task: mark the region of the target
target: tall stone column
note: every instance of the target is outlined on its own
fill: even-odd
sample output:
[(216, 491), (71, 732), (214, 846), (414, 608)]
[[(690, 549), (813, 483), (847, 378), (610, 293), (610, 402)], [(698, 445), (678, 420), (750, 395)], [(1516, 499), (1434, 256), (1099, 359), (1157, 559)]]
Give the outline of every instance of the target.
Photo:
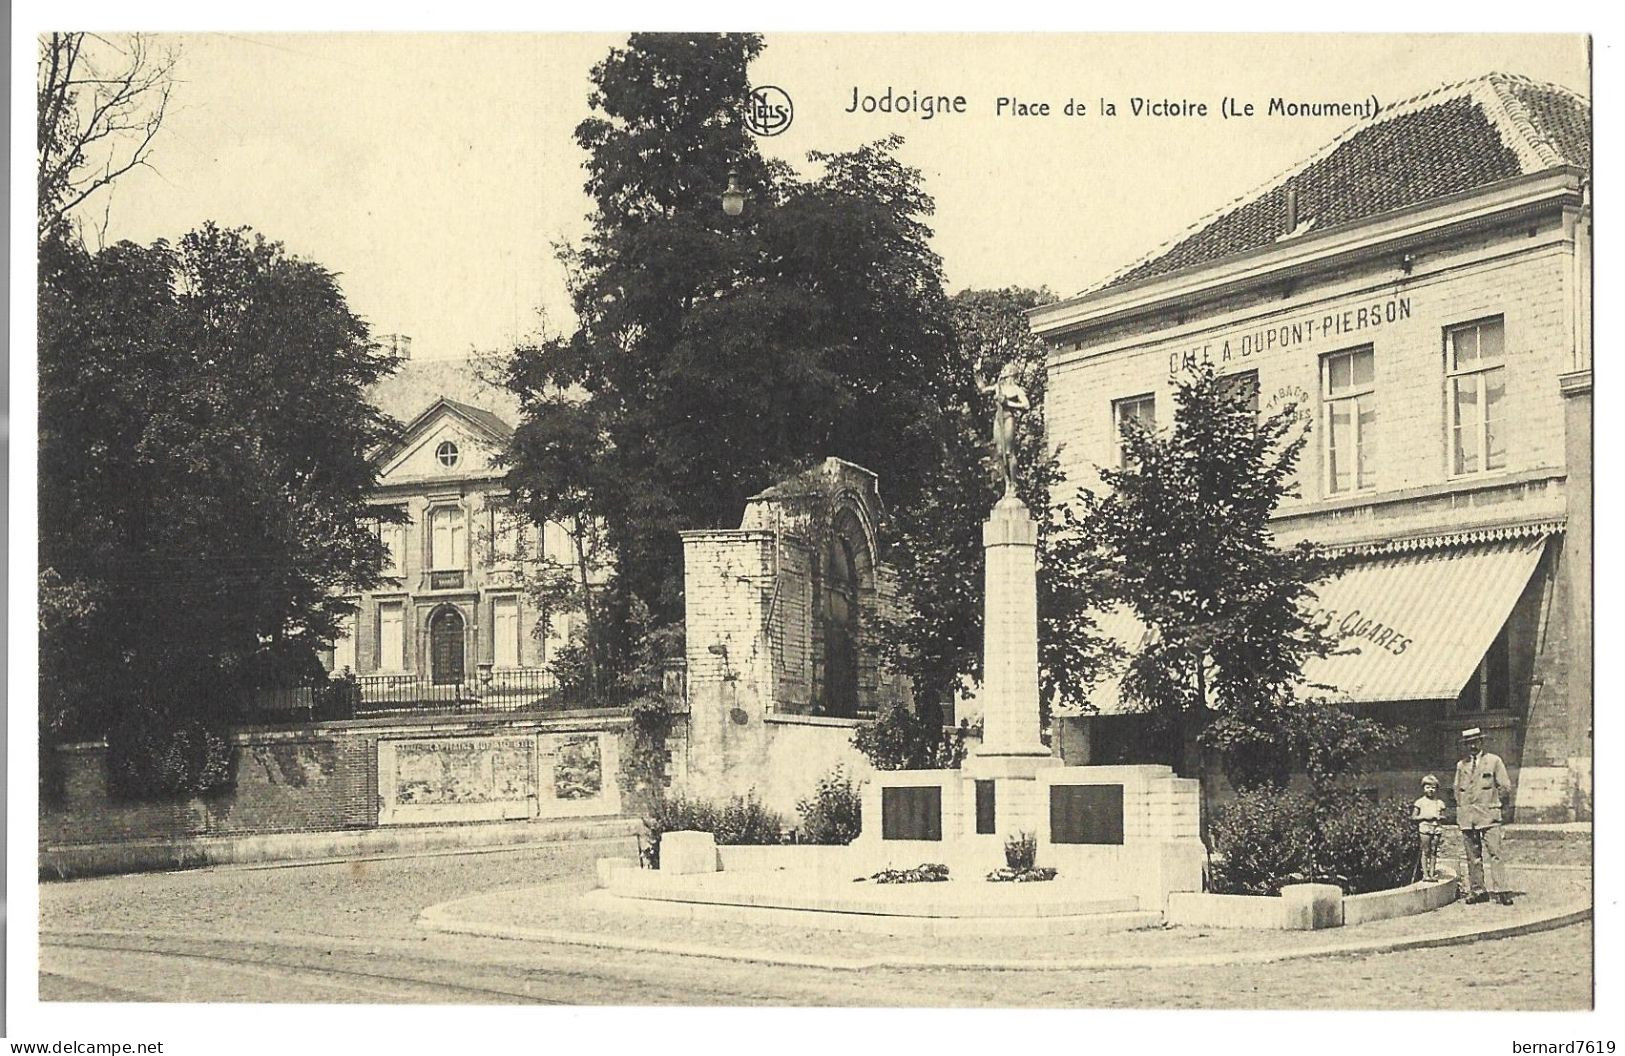
[(985, 556), (984, 675), (981, 693), (984, 728), (982, 743), (974, 753), (968, 769), (1014, 777), (1056, 762), (1040, 739), (1036, 585), (1037, 527), (1021, 500), (1008, 493), (995, 506), (983, 527)]

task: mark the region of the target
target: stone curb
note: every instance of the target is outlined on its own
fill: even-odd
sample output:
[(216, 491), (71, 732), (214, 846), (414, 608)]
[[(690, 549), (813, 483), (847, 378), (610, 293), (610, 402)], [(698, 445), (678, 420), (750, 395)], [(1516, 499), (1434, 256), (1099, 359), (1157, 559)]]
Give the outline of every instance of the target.
[(579, 844), (621, 841), (629, 835), (612, 832), (594, 834), (571, 831), (555, 837), (497, 844), (393, 851), (347, 856), (335, 856), (301, 859), (255, 861), (204, 866), (192, 871), (256, 871), (356, 863), (367, 863), (411, 859), (464, 856), (518, 851), (564, 843)]
[(1495, 926), (1462, 928), (1415, 937), (1346, 942), (1330, 946), (1192, 956), (1127, 959), (1085, 959), (1040, 962), (969, 958), (889, 957), (854, 959), (788, 955), (771, 951), (659, 942), (460, 920), (451, 915), (451, 908), (481, 895), (432, 905), (421, 912), (416, 923), (430, 930), (502, 939), (546, 942), (629, 952), (653, 953), (780, 966), (856, 971), (884, 968), (945, 968), (1005, 971), (1064, 971), (1193, 967), (1256, 964), (1315, 957), (1392, 952), (1514, 937), (1563, 927), (1591, 919), (1593, 911), (1590, 905), (1574, 906), (1536, 918)]
[(553, 843), (629, 837), (642, 829), (640, 820), (620, 815), (600, 818), (555, 819), (450, 825), (436, 825), (314, 832), (202, 837), (47, 846), (38, 851), (41, 880), (58, 871), (62, 880), (80, 880), (104, 876), (230, 868), (279, 868), (361, 860), (382, 860), (498, 850)]

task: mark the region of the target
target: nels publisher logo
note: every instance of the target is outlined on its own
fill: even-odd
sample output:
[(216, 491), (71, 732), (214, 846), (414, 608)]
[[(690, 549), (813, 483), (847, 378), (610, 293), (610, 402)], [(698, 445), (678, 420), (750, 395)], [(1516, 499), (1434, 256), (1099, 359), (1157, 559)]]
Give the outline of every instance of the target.
[(774, 136), (786, 131), (792, 122), (795, 108), (789, 96), (783, 89), (770, 85), (751, 88), (744, 107), (744, 123), (749, 130), (759, 136)]

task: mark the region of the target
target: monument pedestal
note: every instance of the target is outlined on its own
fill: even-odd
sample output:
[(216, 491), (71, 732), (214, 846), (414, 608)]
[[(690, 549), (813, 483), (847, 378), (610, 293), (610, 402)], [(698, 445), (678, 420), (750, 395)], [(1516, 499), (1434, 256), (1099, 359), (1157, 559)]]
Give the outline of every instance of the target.
[(982, 530), (985, 554), (984, 613), (983, 741), (966, 759), (962, 772), (967, 780), (994, 781), (994, 826), (996, 833), (1037, 832), (1039, 819), (1035, 814), (1036, 790), (1010, 785), (1011, 781), (1032, 781), (1039, 771), (1062, 764), (1041, 741), (1039, 721), (1039, 679), (1036, 599), (1037, 526), (1022, 502), (1013, 494), (1006, 494), (994, 507)]
[[(1056, 868), (1064, 880), (1083, 883), (1095, 895), (1132, 898), (1140, 908), (1160, 912), (1170, 891), (1200, 891), (1204, 851), (1199, 836), (1199, 797), (1196, 781), (1179, 778), (1166, 766), (1066, 767), (1040, 740), (1036, 594), (1037, 527), (1020, 501), (1008, 493), (994, 508), (983, 529), (986, 556), (982, 741), (959, 769), (879, 772), (863, 790), (861, 835), (852, 848), (862, 871), (943, 862), (954, 877), (974, 881), (1005, 865), (1005, 842), (1021, 833), (1034, 836), (1038, 865)], [(1003, 884), (989, 884), (987, 899), (1007, 897)]]

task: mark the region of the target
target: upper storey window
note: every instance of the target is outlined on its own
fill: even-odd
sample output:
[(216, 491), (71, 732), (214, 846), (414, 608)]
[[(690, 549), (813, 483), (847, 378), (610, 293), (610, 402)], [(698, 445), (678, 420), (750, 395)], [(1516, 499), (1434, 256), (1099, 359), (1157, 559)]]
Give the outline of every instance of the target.
[(1258, 370), (1250, 370), (1220, 376), (1217, 380), (1217, 391), (1221, 400), (1238, 403), (1246, 407), (1256, 417), (1258, 413), (1260, 391)]
[(380, 518), (372, 522), (373, 532), (384, 545), (387, 552), (381, 572), (385, 577), (399, 577), (404, 575), (404, 559), (406, 543), (406, 525), (402, 523), (390, 523)]
[(1504, 469), (1507, 463), (1505, 428), (1506, 408), (1506, 365), (1503, 318), (1498, 317), (1451, 328), (1445, 331), (1451, 471), (1456, 476)]
[(1137, 422), (1148, 429), (1153, 427), (1155, 422), (1155, 398), (1153, 393), (1113, 401), (1113, 425), (1118, 454), (1118, 464), (1120, 468), (1130, 468), (1131, 457), (1127, 446), (1124, 442), (1124, 434), (1131, 422)]
[(431, 535), (430, 542), (431, 570), (459, 570), (467, 568), (467, 537), (465, 527), (465, 515), (462, 508), (453, 505), (434, 508), (430, 515)]
[(1322, 358), (1322, 408), (1326, 489), (1330, 495), (1375, 487), (1375, 391), (1373, 350), (1369, 347), (1333, 353)]

